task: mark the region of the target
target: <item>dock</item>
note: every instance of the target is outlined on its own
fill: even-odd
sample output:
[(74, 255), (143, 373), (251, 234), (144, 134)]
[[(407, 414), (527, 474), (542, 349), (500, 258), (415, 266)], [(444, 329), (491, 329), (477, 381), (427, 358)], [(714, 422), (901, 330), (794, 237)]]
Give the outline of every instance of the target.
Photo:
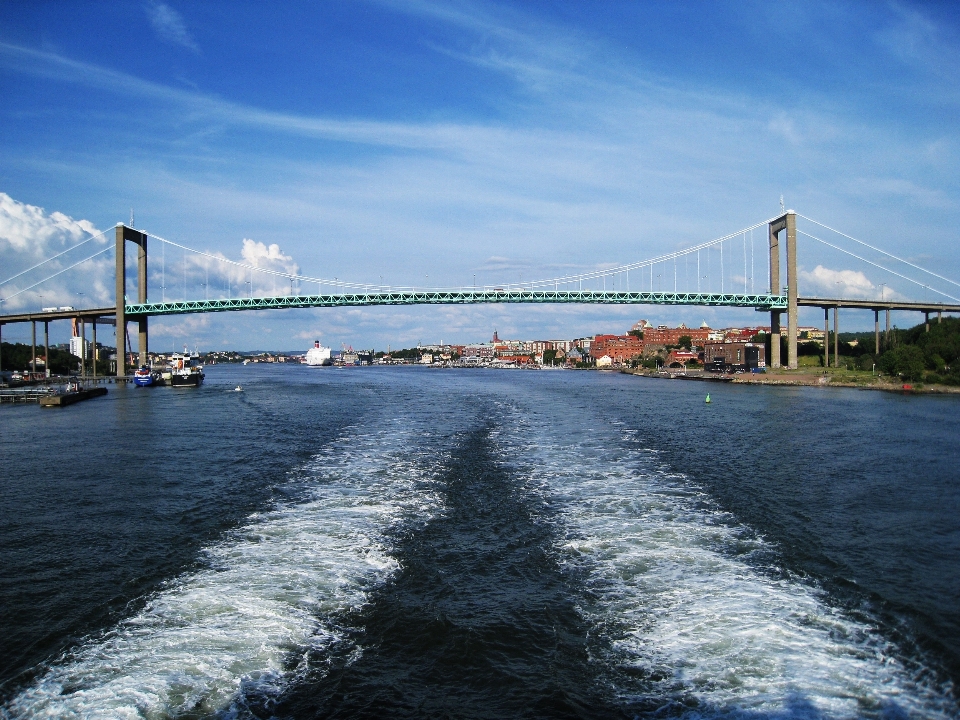
[(60, 394), (52, 394), (39, 398), (40, 407), (61, 407), (73, 404), (96, 397), (102, 396), (107, 394), (107, 388), (96, 387), (94, 388), (77, 390)]
[(45, 388), (23, 387), (25, 388), (0, 389), (0, 404), (16, 404), (39, 403), (41, 398), (51, 396), (55, 391), (51, 388)]

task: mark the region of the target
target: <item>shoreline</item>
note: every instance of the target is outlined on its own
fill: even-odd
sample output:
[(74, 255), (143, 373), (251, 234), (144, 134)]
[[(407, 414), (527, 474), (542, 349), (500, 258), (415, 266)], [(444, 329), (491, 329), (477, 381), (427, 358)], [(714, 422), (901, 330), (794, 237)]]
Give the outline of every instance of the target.
[(839, 370), (831, 369), (827, 372), (812, 373), (801, 370), (778, 369), (760, 373), (718, 374), (696, 371), (657, 372), (646, 370), (621, 370), (621, 373), (663, 380), (680, 380), (742, 384), (836, 388), (852, 388), (892, 392), (924, 394), (960, 395), (960, 387), (943, 385), (929, 385), (922, 383), (905, 383), (899, 379), (895, 382), (881, 376), (869, 375), (860, 375), (854, 371)]

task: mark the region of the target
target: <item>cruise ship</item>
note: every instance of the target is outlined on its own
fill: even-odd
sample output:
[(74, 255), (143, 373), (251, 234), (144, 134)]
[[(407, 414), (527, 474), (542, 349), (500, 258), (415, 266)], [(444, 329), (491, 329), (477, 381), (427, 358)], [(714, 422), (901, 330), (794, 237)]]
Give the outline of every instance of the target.
[(313, 348), (309, 349), (305, 358), (305, 363), (309, 366), (327, 366), (331, 365), (331, 348), (322, 346), (317, 339)]

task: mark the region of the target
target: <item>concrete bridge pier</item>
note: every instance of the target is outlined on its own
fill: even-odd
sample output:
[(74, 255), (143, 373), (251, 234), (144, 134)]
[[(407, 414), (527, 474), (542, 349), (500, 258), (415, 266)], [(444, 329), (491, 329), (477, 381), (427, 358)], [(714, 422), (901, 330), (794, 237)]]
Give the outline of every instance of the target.
[(48, 378), (51, 376), (49, 347), (49, 322), (44, 321), (44, 339), (45, 361), (45, 377)]
[(31, 373), (36, 374), (36, 321), (31, 321), (31, 328), (32, 332), (31, 337)]
[(874, 310), (875, 318), (875, 355), (879, 355), (880, 351), (880, 342), (879, 319), (879, 310)]
[(834, 307), (834, 359), (835, 367), (839, 367), (839, 338), (838, 340), (839, 332), (839, 306)]
[(92, 376), (95, 380), (97, 376), (97, 369), (96, 365), (98, 356), (97, 347), (97, 323), (95, 317), (92, 321)]
[[(787, 291), (787, 367), (795, 370), (798, 366), (798, 350), (797, 346), (798, 324), (798, 297), (796, 239), (796, 214), (792, 210), (769, 223), (770, 293), (778, 296), (782, 291), (780, 284), (780, 257), (779, 234), (782, 230), (786, 230)], [(777, 368), (781, 366), (780, 329), (780, 310), (771, 310), (771, 367)]]
[(830, 367), (829, 333), (829, 307), (823, 307), (824, 313), (824, 368)]
[[(126, 300), (126, 242), (130, 241), (138, 246), (137, 257), (137, 291), (138, 303), (143, 304), (147, 302), (147, 235), (124, 225), (117, 225), (116, 230), (116, 303), (117, 352), (117, 377), (127, 375), (126, 359), (127, 329), (125, 310)], [(138, 326), (138, 351), (140, 364), (146, 364), (148, 351), (148, 329), (147, 316), (137, 318)]]

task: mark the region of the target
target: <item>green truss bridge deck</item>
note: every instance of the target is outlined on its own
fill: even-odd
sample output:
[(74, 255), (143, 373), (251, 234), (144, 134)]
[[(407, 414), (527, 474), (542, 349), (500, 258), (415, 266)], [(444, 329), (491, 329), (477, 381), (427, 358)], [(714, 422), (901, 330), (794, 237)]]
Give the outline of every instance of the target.
[(571, 291), (527, 289), (484, 290), (369, 291), (322, 295), (299, 295), (127, 304), (124, 311), (130, 316), (149, 316), (282, 308), (427, 305), (509, 303), (554, 304), (558, 303), (589, 304), (687, 305), (704, 306), (751, 307), (759, 311), (787, 308), (787, 297), (765, 294), (632, 292), (579, 290)]

